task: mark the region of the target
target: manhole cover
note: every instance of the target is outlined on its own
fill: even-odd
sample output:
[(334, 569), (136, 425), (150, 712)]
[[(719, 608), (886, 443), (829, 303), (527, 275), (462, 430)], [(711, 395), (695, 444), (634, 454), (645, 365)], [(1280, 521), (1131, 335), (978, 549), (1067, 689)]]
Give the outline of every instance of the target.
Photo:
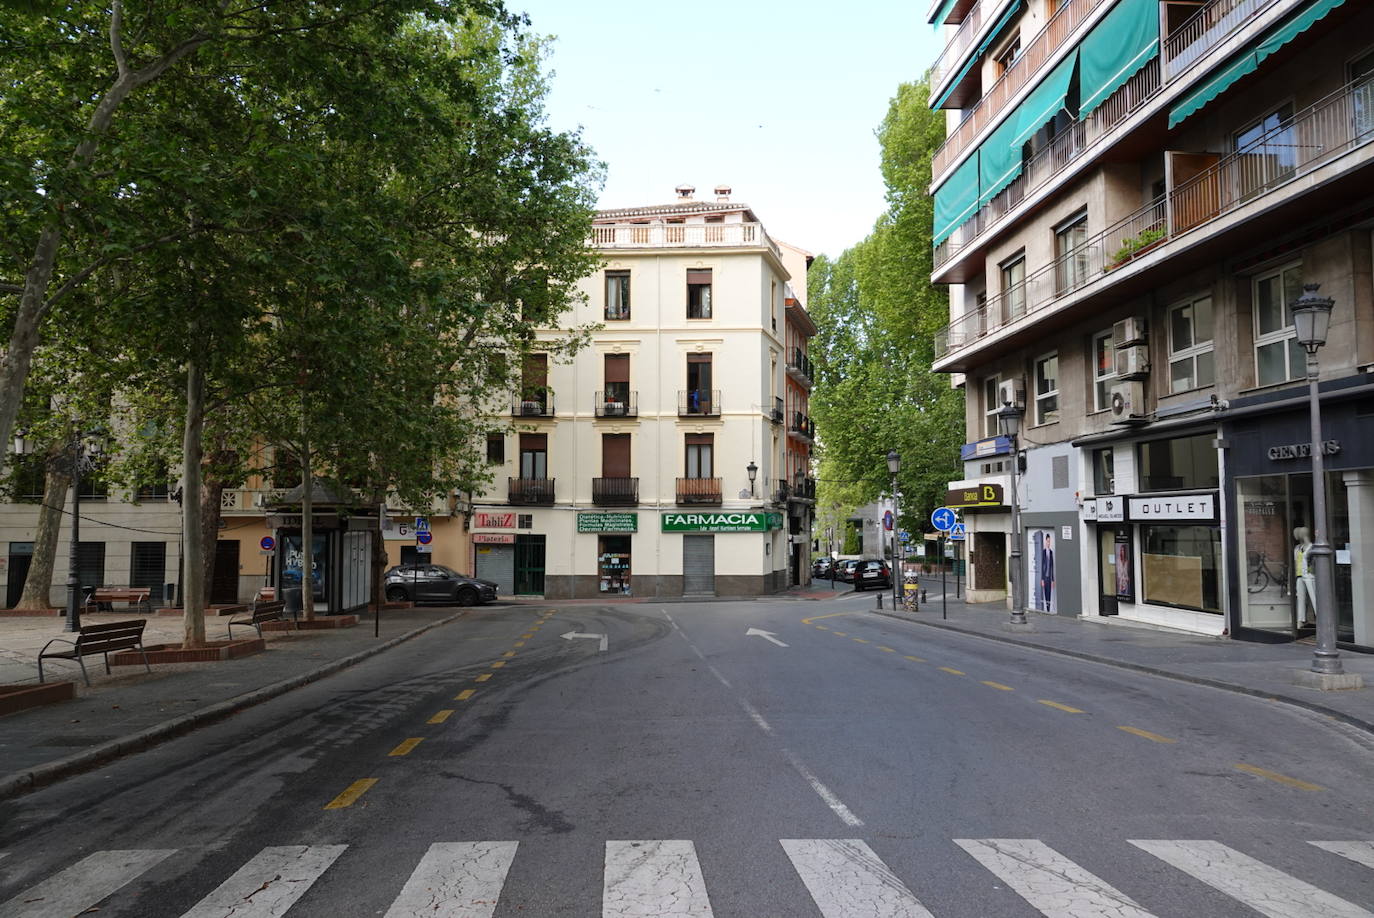
[(74, 747), (93, 745), (117, 739), (117, 735), (88, 735), (86, 736), (64, 736), (45, 738), (34, 745), (41, 746)]

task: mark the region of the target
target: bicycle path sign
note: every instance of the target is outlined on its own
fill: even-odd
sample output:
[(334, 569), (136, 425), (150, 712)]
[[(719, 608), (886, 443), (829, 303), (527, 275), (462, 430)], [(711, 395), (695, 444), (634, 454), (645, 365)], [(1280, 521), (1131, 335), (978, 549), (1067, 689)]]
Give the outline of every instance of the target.
[(941, 507), (933, 511), (931, 515), (930, 520), (935, 529), (943, 532), (947, 532), (955, 527), (958, 521), (955, 513), (950, 507)]

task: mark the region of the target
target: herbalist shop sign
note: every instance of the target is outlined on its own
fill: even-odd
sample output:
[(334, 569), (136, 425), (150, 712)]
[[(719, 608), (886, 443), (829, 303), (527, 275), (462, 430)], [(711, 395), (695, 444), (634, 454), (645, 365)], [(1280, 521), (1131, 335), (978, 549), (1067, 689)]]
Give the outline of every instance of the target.
[(782, 528), (781, 514), (764, 512), (691, 512), (687, 513), (666, 513), (661, 516), (662, 532), (699, 532), (714, 533), (737, 532), (763, 532)]
[(610, 513), (580, 512), (577, 516), (577, 532), (582, 533), (616, 533), (637, 532), (637, 513), (630, 512)]

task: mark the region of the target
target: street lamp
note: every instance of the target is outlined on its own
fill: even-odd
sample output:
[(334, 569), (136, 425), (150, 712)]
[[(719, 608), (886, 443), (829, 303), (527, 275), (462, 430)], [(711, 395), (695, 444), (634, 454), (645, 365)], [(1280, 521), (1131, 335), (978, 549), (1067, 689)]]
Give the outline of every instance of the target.
[(752, 459), (746, 468), (749, 484), (749, 492), (751, 498), (755, 496), (755, 484), (758, 471), (758, 467)]
[(893, 525), (891, 539), (893, 566), (890, 575), (894, 611), (897, 607), (898, 597), (898, 589), (897, 584), (898, 578), (897, 569), (900, 563), (898, 556), (898, 533), (900, 525), (898, 519), (897, 475), (901, 466), (900, 454), (894, 449), (889, 451), (886, 457), (887, 464), (891, 477), (891, 491), (893, 507)]
[(1010, 622), (1015, 625), (1027, 624), (1025, 602), (1024, 577), (1022, 567), (1020, 515), (1017, 488), (1019, 468), (1019, 454), (1017, 437), (1024, 409), (1005, 401), (1003, 407), (997, 411), (999, 430), (1011, 440), (1011, 490), (1012, 540), (1010, 555), (1012, 595), (1012, 606)]
[(1317, 351), (1325, 345), (1334, 299), (1318, 296), (1319, 283), (1304, 284), (1304, 293), (1291, 308), (1298, 342), (1307, 353), (1306, 369), (1309, 391), (1314, 520), (1313, 544), (1306, 554), (1312, 561), (1316, 584), (1316, 644), (1310, 669), (1314, 673), (1336, 676), (1345, 672), (1336, 647), (1336, 618), (1333, 561), (1333, 552), (1327, 536), (1328, 519), (1318, 384), (1319, 366)]
[(68, 458), (70, 463), (72, 499), (72, 514), (69, 559), (69, 570), (67, 580), (67, 605), (64, 631), (70, 633), (80, 631), (80, 611), (81, 587), (78, 569), (80, 540), (80, 496), (82, 472), (93, 467), (96, 457), (101, 451), (100, 443), (96, 438), (100, 430), (84, 431), (78, 426), (73, 429)]

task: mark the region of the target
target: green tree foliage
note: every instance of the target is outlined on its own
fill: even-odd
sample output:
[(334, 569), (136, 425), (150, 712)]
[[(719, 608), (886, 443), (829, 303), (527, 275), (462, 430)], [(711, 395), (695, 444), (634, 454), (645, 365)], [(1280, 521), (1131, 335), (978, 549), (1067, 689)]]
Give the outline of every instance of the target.
[(890, 490), (886, 454), (896, 448), (902, 459), (899, 481), (902, 527), (919, 532), (930, 511), (941, 503), (948, 481), (960, 478), (958, 451), (964, 435), (963, 397), (946, 375), (931, 373), (934, 333), (948, 321), (948, 302), (944, 291), (930, 284), (932, 203), (928, 194), (931, 156), (943, 138), (943, 116), (927, 109), (928, 84), (924, 81), (901, 85), (878, 132), (888, 207), (868, 237), (833, 260), (822, 256), (813, 263), (809, 276), (809, 309), (820, 331), (811, 346), (818, 376), (810, 404), (823, 440), (819, 505), (838, 504), (848, 510)]

